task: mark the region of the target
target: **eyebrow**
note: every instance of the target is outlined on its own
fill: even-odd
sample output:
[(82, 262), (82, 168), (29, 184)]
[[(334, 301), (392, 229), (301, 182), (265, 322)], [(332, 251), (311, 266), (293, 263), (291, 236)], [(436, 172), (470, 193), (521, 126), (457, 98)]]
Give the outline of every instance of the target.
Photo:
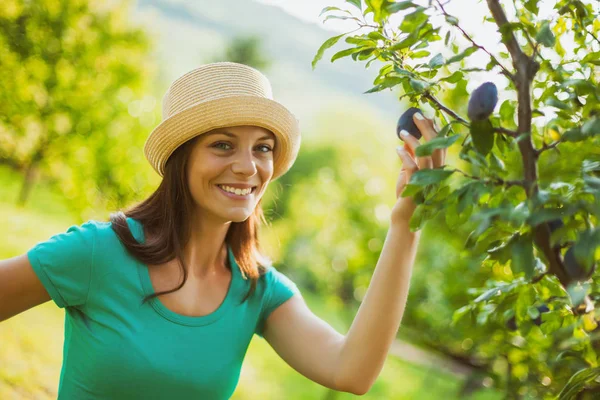
[[(205, 134), (205, 137), (214, 135), (219, 134), (220, 134), (233, 138), (237, 138), (237, 135), (227, 131), (225, 131), (219, 130), (221, 131), (216, 131), (209, 133)], [(270, 139), (275, 140), (272, 136), (268, 134), (264, 136), (259, 138), (258, 140)]]

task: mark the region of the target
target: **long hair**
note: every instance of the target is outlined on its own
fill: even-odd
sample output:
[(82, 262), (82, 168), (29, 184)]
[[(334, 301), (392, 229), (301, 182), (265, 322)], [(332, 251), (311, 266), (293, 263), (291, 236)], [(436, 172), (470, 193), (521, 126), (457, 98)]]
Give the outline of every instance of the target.
[[(191, 231), (190, 217), (194, 208), (194, 202), (188, 186), (187, 165), (190, 153), (199, 136), (195, 136), (177, 148), (166, 163), (162, 181), (157, 189), (148, 198), (125, 210), (109, 214), (112, 228), (129, 253), (139, 261), (149, 266), (163, 264), (177, 257), (184, 276), (183, 281), (178, 287), (144, 297), (142, 304), (157, 296), (170, 293), (181, 289), (187, 280), (187, 271), (183, 259), (183, 250), (190, 239)], [(265, 273), (270, 260), (261, 253), (258, 235), (261, 222), (267, 224), (261, 205), (261, 199), (257, 204), (253, 213), (243, 222), (232, 222), (225, 237), (225, 242), (231, 249), (235, 259), (242, 272), (250, 281), (251, 285), (250, 289), (240, 304), (244, 302), (254, 293), (259, 277)], [(140, 222), (144, 230), (145, 243), (141, 244), (134, 238), (127, 223), (127, 216)]]

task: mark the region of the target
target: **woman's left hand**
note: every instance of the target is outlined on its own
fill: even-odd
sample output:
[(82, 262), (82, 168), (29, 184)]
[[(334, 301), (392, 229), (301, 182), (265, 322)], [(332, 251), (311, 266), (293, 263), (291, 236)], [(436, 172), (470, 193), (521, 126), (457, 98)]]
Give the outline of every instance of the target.
[[(392, 210), (391, 217), (392, 224), (408, 224), (417, 206), (411, 196), (401, 197), (401, 194), (405, 188), (414, 172), (426, 168), (438, 168), (444, 165), (447, 151), (447, 149), (435, 149), (431, 156), (420, 157), (416, 158), (415, 154), (417, 146), (421, 145), (421, 141), (408, 133), (403, 139), (404, 143), (403, 150), (396, 150), (402, 161), (402, 167), (397, 182), (396, 191), (397, 201)], [(414, 113), (413, 120), (427, 142), (437, 136), (437, 132), (431, 119), (427, 118), (419, 119), (420, 113)]]

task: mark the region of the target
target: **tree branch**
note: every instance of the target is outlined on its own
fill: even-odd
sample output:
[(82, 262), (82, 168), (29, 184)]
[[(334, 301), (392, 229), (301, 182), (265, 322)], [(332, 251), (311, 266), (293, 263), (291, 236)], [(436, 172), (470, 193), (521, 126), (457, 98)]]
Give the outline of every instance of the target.
[[(457, 121), (468, 127), (470, 126), (470, 123), (466, 120), (458, 115), (457, 113), (441, 103), (438, 99), (433, 96), (430, 92), (427, 92), (422, 96), (429, 100), (437, 106), (441, 110), (445, 112)], [(493, 127), (493, 131), (497, 133), (502, 133), (514, 137), (518, 136), (517, 132), (512, 130), (501, 127)]]
[[(545, 151), (556, 147), (559, 144), (563, 142), (560, 140), (558, 140), (550, 144), (544, 143), (541, 149), (536, 150), (536, 155), (538, 158), (540, 154)], [(558, 148), (557, 151), (559, 151)]]
[[(486, 52), (489, 56), (502, 70), (503, 75), (505, 75), (509, 80), (514, 81), (514, 77), (512, 73), (505, 68), (497, 59), (494, 55), (493, 55), (484, 47), (475, 42), (465, 30), (457, 24), (452, 24), (460, 30), (464, 37), (472, 43), (472, 45)], [(457, 20), (457, 18), (447, 13), (444, 7), (439, 0), (436, 1), (441, 9), (442, 13), (447, 17), (451, 17)]]
[[(511, 56), (516, 72), (515, 84), (518, 94), (518, 134), (531, 133), (532, 114), (531, 85), (535, 75), (539, 69), (539, 64), (523, 52), (512, 32), (505, 32), (501, 37)], [(533, 236), (534, 242), (544, 255), (548, 262), (548, 271), (556, 276), (565, 288), (571, 280), (565, 271), (559, 249), (550, 245), (550, 237), (551, 233), (548, 224), (541, 224), (533, 228)], [(538, 152), (533, 146), (531, 135), (527, 138), (518, 142), (522, 158), (523, 165), (525, 190), (529, 199), (535, 196), (539, 190), (538, 183), (537, 162)], [(499, 0), (487, 0), (488, 7), (501, 33), (509, 22)]]
[(468, 174), (457, 168), (453, 170), (462, 174), (466, 177), (472, 179), (481, 181), (484, 183), (492, 183), (500, 185), (509, 187), (514, 186), (519, 186), (524, 187), (525, 183), (521, 180), (504, 180), (500, 178), (496, 177), (488, 178), (481, 178), (477, 176), (473, 176)]

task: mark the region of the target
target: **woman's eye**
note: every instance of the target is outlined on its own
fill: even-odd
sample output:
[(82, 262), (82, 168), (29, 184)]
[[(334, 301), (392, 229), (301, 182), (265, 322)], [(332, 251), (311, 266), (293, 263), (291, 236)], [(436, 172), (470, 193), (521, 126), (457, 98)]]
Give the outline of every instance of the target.
[[(268, 149), (265, 151), (261, 151), (264, 152), (264, 153), (272, 151), (271, 147), (267, 145), (260, 145), (259, 148), (264, 148)], [(229, 146), (230, 146), (230, 144), (223, 142), (219, 142), (215, 144), (214, 143), (213, 147), (219, 147), (220, 145)], [(223, 149), (222, 147), (219, 148)]]
[(218, 147), (220, 145), (224, 145), (229, 146), (229, 144), (221, 142), (217, 143), (212, 147)]

